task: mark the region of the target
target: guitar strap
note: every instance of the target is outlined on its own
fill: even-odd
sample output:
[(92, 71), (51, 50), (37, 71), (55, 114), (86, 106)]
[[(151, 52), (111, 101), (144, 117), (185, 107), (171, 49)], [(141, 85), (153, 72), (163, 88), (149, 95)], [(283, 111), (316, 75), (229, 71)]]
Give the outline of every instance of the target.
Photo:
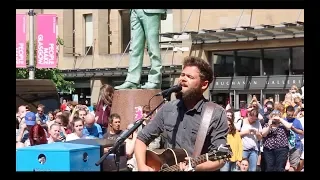
[(214, 111), (217, 105), (215, 103), (211, 102), (206, 102), (204, 109), (205, 108), (201, 121), (201, 124), (200, 124), (196, 139), (195, 146), (194, 150), (193, 157), (197, 157), (200, 156), (204, 143), (208, 130), (213, 114)]

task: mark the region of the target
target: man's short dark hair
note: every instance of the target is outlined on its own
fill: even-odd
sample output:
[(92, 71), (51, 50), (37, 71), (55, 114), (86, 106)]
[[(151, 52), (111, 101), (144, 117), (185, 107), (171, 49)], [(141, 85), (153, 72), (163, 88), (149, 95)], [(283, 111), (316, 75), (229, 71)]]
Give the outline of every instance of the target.
[(108, 119), (109, 119), (109, 121), (110, 124), (114, 121), (112, 120), (116, 118), (121, 120), (120, 115), (116, 113), (114, 113), (110, 115)]
[(183, 63), (183, 67), (190, 66), (196, 66), (200, 71), (200, 76), (201, 80), (207, 80), (209, 81), (209, 85), (213, 80), (213, 72), (212, 68), (209, 63), (202, 59), (198, 57), (191, 56), (187, 56), (186, 58), (185, 56)]
[(289, 105), (291, 106), (287, 106), (286, 111), (287, 112), (294, 112), (295, 111), (293, 106)]

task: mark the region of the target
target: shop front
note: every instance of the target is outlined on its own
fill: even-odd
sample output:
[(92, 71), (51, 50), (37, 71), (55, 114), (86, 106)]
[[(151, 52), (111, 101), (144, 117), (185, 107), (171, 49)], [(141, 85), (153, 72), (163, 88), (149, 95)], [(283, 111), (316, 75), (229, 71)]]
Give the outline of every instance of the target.
[(238, 109), (240, 102), (244, 102), (249, 103), (254, 94), (261, 103), (265, 99), (271, 97), (276, 101), (280, 101), (284, 100), (285, 95), (293, 84), (300, 88), (304, 85), (304, 75), (275, 75), (273, 76), (249, 76), (227, 77), (215, 77), (210, 87), (211, 96), (211, 100), (221, 104), (225, 105), (229, 103), (236, 109)]

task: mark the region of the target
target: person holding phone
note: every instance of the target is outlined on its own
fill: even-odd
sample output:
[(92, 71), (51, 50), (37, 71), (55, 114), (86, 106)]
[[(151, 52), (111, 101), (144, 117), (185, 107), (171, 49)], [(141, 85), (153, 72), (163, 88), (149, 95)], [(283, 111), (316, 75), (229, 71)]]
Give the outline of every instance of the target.
[(260, 146), (258, 140), (259, 142), (262, 138), (262, 137), (261, 133), (262, 129), (259, 119), (258, 121), (259, 112), (258, 108), (255, 108), (248, 112), (248, 117), (247, 117), (242, 120), (237, 122), (236, 127), (236, 128), (240, 133), (241, 139), (242, 137), (243, 153), (243, 158), (247, 158), (250, 162), (249, 169), (249, 171), (256, 171), (257, 167), (258, 158), (259, 150)]
[(263, 150), (266, 167), (265, 171), (277, 171), (281, 172), (285, 171), (285, 168), (289, 152), (288, 135), (292, 125), (285, 120), (281, 118), (282, 115), (280, 111), (276, 110), (275, 110), (270, 113), (270, 117), (268, 123), (265, 124), (263, 130), (262, 129), (263, 143)]

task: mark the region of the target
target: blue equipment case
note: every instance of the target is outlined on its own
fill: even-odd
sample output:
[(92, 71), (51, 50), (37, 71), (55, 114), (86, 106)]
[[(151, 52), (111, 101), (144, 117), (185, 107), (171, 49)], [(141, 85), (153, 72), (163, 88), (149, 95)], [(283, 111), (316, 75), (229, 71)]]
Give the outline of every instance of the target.
[(16, 150), (16, 171), (100, 171), (100, 166), (96, 166), (95, 164), (100, 158), (100, 148), (99, 146), (80, 144), (76, 144), (59, 142), (34, 146), (24, 147), (26, 148), (20, 148)]
[[(94, 145), (100, 148), (100, 157), (102, 157), (104, 153), (104, 148), (107, 147), (111, 147), (114, 143), (114, 141), (112, 141), (105, 139), (75, 139), (77, 140), (67, 141), (64, 143), (68, 143), (83, 144), (90, 145)], [(117, 171), (117, 168), (115, 163), (115, 159), (113, 154), (110, 154), (100, 165), (100, 171)], [(122, 171), (128, 171), (127, 166), (127, 160), (126, 153), (125, 144), (124, 144), (120, 146), (120, 164), (119, 170)]]

